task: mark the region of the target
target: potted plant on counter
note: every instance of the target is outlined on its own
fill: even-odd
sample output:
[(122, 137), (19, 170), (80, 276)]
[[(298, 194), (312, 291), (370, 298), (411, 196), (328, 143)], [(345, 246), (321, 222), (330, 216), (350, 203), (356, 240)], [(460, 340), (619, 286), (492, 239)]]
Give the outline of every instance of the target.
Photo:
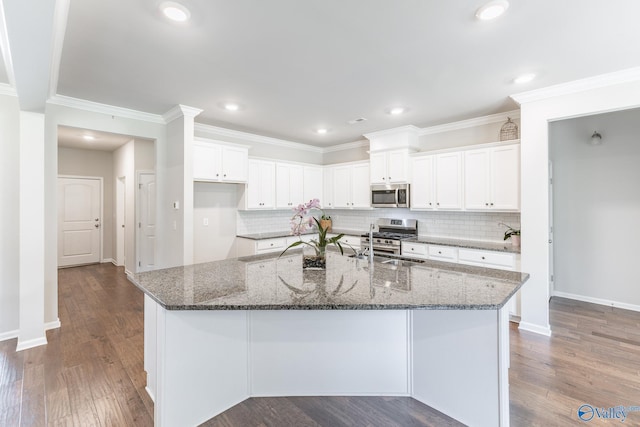
[(511, 239), (512, 246), (519, 247), (521, 243), (521, 231), (520, 229), (516, 229), (508, 225), (503, 223), (499, 223), (499, 225), (501, 225), (507, 228), (507, 229), (504, 234), (504, 239), (502, 239), (505, 240)]
[[(339, 241), (343, 237), (343, 233), (330, 238), (326, 238), (331, 224), (323, 223), (323, 219), (330, 219), (321, 208), (319, 199), (316, 198), (304, 204), (299, 205), (293, 209), (294, 214), (291, 219), (291, 235), (300, 236), (315, 226), (317, 228), (318, 238), (306, 242), (301, 239), (288, 246), (280, 255), (281, 256), (289, 249), (302, 245), (306, 245), (314, 249), (315, 253), (315, 257), (304, 257), (304, 267), (311, 267), (324, 268), (326, 260), (325, 255), (327, 246), (332, 244), (338, 248), (343, 255), (343, 248)], [(308, 214), (313, 210), (319, 210), (322, 214), (320, 219)]]

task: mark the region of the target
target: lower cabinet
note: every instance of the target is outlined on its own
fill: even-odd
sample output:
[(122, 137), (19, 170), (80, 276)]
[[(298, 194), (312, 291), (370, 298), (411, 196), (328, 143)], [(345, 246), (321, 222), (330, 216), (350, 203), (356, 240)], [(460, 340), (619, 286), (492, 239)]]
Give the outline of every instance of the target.
[[(290, 236), (258, 240), (239, 237), (237, 240), (238, 256), (245, 256), (256, 255), (275, 252), (282, 252), (293, 243), (301, 240), (307, 242), (313, 239), (317, 239), (318, 235), (316, 234), (307, 234), (299, 237), (297, 236)], [(306, 245), (302, 245), (305, 252), (313, 252), (313, 249)]]
[[(360, 236), (344, 235), (339, 241), (344, 251), (347, 255), (351, 255), (352, 249), (356, 251), (360, 249)], [(327, 233), (327, 239), (337, 236), (337, 234), (331, 233)]]

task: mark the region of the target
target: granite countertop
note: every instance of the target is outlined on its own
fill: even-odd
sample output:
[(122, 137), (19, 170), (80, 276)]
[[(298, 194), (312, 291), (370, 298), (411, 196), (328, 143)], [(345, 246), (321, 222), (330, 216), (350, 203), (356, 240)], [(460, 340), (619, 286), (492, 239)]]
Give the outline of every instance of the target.
[(415, 238), (404, 240), (406, 242), (413, 242), (438, 245), (472, 249), (486, 250), (513, 253), (520, 253), (520, 247), (515, 247), (508, 243), (502, 243), (466, 240), (446, 238), (423, 236), (419, 236)]
[[(254, 240), (261, 240), (275, 238), (288, 237), (292, 236), (291, 230), (286, 230), (282, 231), (269, 232), (261, 233), (257, 233), (245, 234), (237, 235), (236, 237), (244, 238)], [(350, 235), (359, 236), (365, 232), (361, 232), (363, 231), (340, 229), (333, 228), (329, 233), (334, 234), (343, 234)], [(309, 230), (301, 234), (305, 235), (308, 234), (316, 234), (318, 230)]]
[(166, 269), (134, 274), (130, 279), (136, 286), (167, 310), (354, 310), (407, 309), (436, 309), (455, 310), (486, 309), (493, 310), (501, 308), (530, 277), (525, 273), (497, 270), (434, 261), (410, 262), (397, 266), (376, 261), (371, 269), (367, 261), (343, 256), (336, 252), (327, 252), (327, 270), (302, 270), (303, 252), (297, 249), (279, 258), (277, 254), (267, 254)]

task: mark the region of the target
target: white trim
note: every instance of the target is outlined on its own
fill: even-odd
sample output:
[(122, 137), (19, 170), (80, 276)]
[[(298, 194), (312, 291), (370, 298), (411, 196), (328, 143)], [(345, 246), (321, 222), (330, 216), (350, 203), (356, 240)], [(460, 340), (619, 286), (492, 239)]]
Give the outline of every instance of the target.
[[(495, 147), (499, 147), (511, 145), (520, 145), (520, 139), (513, 140), (509, 140), (496, 142), (492, 142), (480, 144), (470, 145), (441, 149), (433, 150), (429, 150), (410, 153), (410, 157), (423, 157), (430, 156), (435, 154), (439, 154), (457, 152), (462, 152)], [(463, 240), (469, 240), (468, 238)]]
[(559, 291), (554, 291), (553, 296), (565, 298), (590, 303), (607, 306), (638, 312), (640, 312), (640, 305), (626, 303), (610, 300), (586, 296), (575, 294)]
[(103, 258), (101, 262), (102, 263), (110, 263), (115, 264), (115, 260), (112, 258)]
[(369, 147), (370, 143), (368, 140), (359, 140), (354, 142), (335, 145), (323, 148), (323, 153), (326, 153), (340, 151), (365, 147)]
[(235, 143), (207, 138), (201, 137), (194, 137), (194, 143), (213, 144), (227, 147), (240, 148), (248, 149), (252, 147), (250, 145)]
[(6, 19), (4, 11), (4, 6), (2, 6), (0, 1), (0, 49), (5, 67), (5, 69), (9, 82), (9, 86), (15, 87), (15, 75), (13, 67), (12, 57), (11, 52), (6, 23)]
[(264, 136), (251, 133), (233, 130), (199, 123), (194, 123), (194, 131), (210, 135), (218, 136), (223, 136), (242, 139), (249, 141), (267, 144), (287, 148), (308, 151), (316, 153), (324, 153), (325, 149), (315, 146)]
[(148, 386), (145, 386), (145, 390), (152, 401), (155, 403), (155, 397), (151, 390)]
[(468, 128), (506, 121), (507, 118), (518, 119), (520, 118), (520, 110), (513, 110), (508, 112), (494, 114), (465, 120), (424, 128), (419, 130), (419, 135), (421, 136), (446, 132)]
[(382, 130), (374, 132), (363, 134), (364, 138), (371, 139), (371, 137), (378, 137), (387, 135), (392, 134), (396, 134), (400, 132), (418, 132), (418, 135), (421, 131), (421, 129), (413, 125), (405, 125), (407, 126), (402, 126), (389, 129)]
[(186, 106), (181, 104), (178, 104), (162, 115), (165, 123), (168, 123), (178, 118), (183, 117), (194, 118), (200, 114), (204, 110), (193, 107)]
[(44, 327), (45, 331), (53, 329), (56, 329), (61, 327), (61, 323), (59, 318), (58, 317), (55, 321), (47, 322), (44, 325)]
[(551, 330), (549, 326), (545, 327), (542, 327), (538, 325), (533, 323), (520, 321), (518, 329), (521, 330), (530, 332), (550, 337), (552, 334)]
[(47, 104), (58, 105), (87, 111), (109, 115), (160, 124), (166, 124), (161, 115), (153, 114), (144, 112), (95, 102), (61, 95), (55, 95), (47, 100)]
[(12, 96), (17, 97), (17, 93), (15, 88), (12, 86), (8, 84), (4, 83), (0, 83), (0, 95)]
[(57, 89), (62, 52), (67, 24), (70, 0), (59, 0), (55, 2), (51, 57), (49, 87), (49, 97), (55, 96)]
[(134, 273), (133, 273), (125, 267), (125, 274), (130, 281), (132, 282), (134, 281), (133, 279)]
[(538, 101), (554, 97), (586, 91), (624, 83), (632, 82), (640, 80), (640, 67), (636, 67), (627, 69), (568, 82), (521, 93), (514, 94), (510, 96), (514, 101), (520, 104)]
[(0, 333), (0, 342), (3, 341), (5, 341), (11, 339), (17, 338), (19, 334), (19, 330), (12, 330), (14, 331), (9, 331), (2, 333)]
[(47, 340), (46, 337), (41, 337), (39, 338), (38, 338), (21, 342), (19, 340), (16, 348), (16, 352), (21, 351), (32, 348), (47, 344)]

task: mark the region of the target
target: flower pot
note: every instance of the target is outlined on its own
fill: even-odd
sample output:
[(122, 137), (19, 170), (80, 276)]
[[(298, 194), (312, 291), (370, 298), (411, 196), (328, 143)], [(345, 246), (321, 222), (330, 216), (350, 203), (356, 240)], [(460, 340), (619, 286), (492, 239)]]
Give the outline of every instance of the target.
[(512, 246), (516, 247), (520, 247), (521, 241), (521, 236), (519, 235), (512, 235), (511, 238), (511, 242)]
[(330, 219), (322, 219), (319, 221), (321, 227), (329, 232), (331, 231), (332, 225), (332, 220)]

